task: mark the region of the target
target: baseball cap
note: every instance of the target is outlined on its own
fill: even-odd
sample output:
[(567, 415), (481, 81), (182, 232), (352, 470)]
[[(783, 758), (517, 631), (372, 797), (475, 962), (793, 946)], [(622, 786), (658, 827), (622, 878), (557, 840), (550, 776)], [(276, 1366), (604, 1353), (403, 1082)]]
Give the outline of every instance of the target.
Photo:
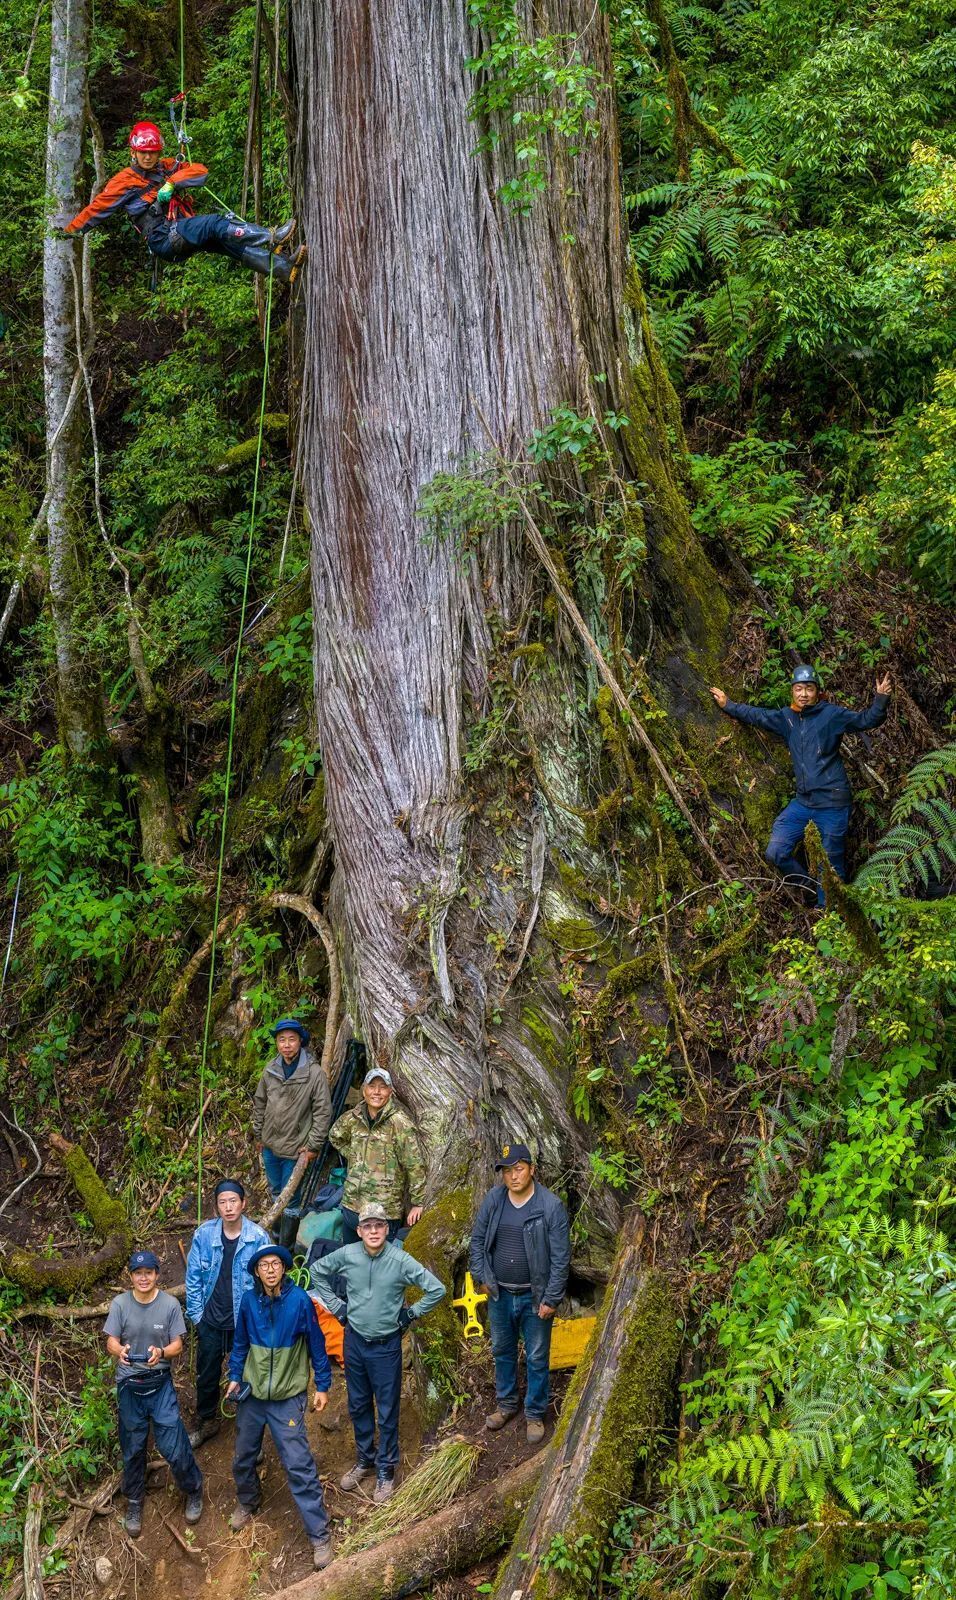
[(385, 1069), (377, 1066), (370, 1069), (366, 1074), (363, 1080), (363, 1086), (375, 1080), (382, 1080), (389, 1088), (393, 1087), (390, 1073)]
[(133, 1251), (129, 1261), (129, 1272), (142, 1269), (160, 1270), (160, 1263), (154, 1252), (147, 1250)]
[(501, 1146), (501, 1156), (495, 1163), (495, 1170), (499, 1171), (505, 1167), (522, 1162), (534, 1165), (534, 1159), (527, 1145), (523, 1143), (506, 1143)]
[(375, 1221), (385, 1223), (389, 1221), (383, 1206), (379, 1203), (370, 1203), (364, 1206), (358, 1218), (359, 1227), (366, 1222)]

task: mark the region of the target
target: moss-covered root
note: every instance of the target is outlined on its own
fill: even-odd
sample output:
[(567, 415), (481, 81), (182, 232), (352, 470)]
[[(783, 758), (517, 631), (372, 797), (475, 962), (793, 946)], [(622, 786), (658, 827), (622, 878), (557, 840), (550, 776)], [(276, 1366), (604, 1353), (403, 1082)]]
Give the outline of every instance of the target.
[[(448, 1192), (427, 1207), (421, 1219), (410, 1231), (406, 1243), (409, 1253), (440, 1278), (446, 1289), (446, 1296), (430, 1314), (414, 1326), (415, 1377), (419, 1409), (427, 1426), (433, 1426), (448, 1409), (456, 1391), (456, 1368), (462, 1345), (462, 1327), (453, 1308), (455, 1263), (462, 1256), (470, 1232), (475, 1205), (473, 1192), (465, 1187)], [(420, 1297), (412, 1293), (411, 1302)]]
[(838, 914), (864, 957), (877, 964), (885, 964), (886, 957), (877, 932), (852, 892), (834, 872), (823, 848), (821, 836), (815, 822), (807, 826), (804, 843), (810, 870), (822, 876), (827, 909)]
[[(666, 1281), (643, 1264), (643, 1217), (632, 1211), (626, 1221), (602, 1315), (567, 1396), (558, 1429), (546, 1457), (542, 1478), (498, 1577), (494, 1600), (589, 1600), (596, 1590), (594, 1567), (624, 1500), (630, 1495), (637, 1463), (648, 1456), (662, 1425), (673, 1388), (680, 1337), (678, 1310)], [(570, 1550), (571, 1559), (552, 1566), (547, 1557), (559, 1537)]]
[(527, 1505), (541, 1469), (541, 1457), (532, 1457), (499, 1479), (454, 1501), (444, 1509), (409, 1526), (405, 1531), (368, 1550), (338, 1559), (328, 1568), (275, 1593), (271, 1600), (389, 1600), (430, 1590), (433, 1580), (444, 1573), (466, 1572), (493, 1555), (511, 1538)]
[(51, 1291), (68, 1294), (96, 1282), (128, 1254), (131, 1242), (131, 1230), (123, 1204), (110, 1195), (83, 1150), (55, 1133), (50, 1136), (50, 1144), (60, 1157), (78, 1195), (83, 1209), (104, 1242), (98, 1250), (76, 1256), (47, 1259), (17, 1248), (0, 1255), (0, 1273), (33, 1294)]

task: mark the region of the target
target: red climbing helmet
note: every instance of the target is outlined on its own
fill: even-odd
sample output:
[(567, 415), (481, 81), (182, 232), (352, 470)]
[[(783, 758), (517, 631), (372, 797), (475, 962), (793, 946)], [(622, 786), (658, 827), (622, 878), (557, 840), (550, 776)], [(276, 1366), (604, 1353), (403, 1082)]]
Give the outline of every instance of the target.
[(151, 122), (142, 121), (135, 124), (130, 133), (128, 143), (131, 150), (135, 152), (161, 152), (165, 146), (162, 134), (158, 126)]

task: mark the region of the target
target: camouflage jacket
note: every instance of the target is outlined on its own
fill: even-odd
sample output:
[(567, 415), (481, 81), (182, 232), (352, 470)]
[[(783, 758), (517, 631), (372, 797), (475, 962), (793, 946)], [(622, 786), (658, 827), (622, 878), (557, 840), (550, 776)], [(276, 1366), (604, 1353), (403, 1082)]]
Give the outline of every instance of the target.
[(337, 1119), (328, 1135), (330, 1142), (345, 1158), (348, 1169), (342, 1204), (355, 1211), (372, 1202), (382, 1204), (389, 1219), (403, 1217), (403, 1201), (406, 1196), (409, 1209), (424, 1203), (425, 1170), (416, 1132), (410, 1119), (392, 1096), (374, 1123), (370, 1121), (364, 1100)]

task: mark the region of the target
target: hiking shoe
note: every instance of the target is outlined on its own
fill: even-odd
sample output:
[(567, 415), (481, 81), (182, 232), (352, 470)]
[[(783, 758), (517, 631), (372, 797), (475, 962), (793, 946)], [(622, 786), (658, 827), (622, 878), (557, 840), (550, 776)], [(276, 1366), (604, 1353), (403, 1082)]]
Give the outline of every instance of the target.
[(125, 1529), (130, 1538), (138, 1538), (142, 1530), (143, 1506), (141, 1502), (128, 1502), (125, 1520)]
[(526, 1435), (527, 1443), (532, 1445), (540, 1443), (544, 1437), (545, 1431), (545, 1424), (541, 1419), (535, 1418), (527, 1418)]
[(188, 1434), (190, 1446), (195, 1450), (208, 1440), (217, 1435), (220, 1430), (221, 1425), (218, 1418), (198, 1419), (198, 1426)]
[(229, 1526), (232, 1532), (239, 1532), (251, 1522), (261, 1507), (261, 1501), (257, 1501), (255, 1505), (248, 1507), (238, 1503), (229, 1520)]
[(395, 1490), (394, 1475), (378, 1475), (372, 1501), (377, 1505), (383, 1505), (388, 1503), (393, 1497)]
[(312, 1541), (313, 1565), (314, 1569), (322, 1569), (328, 1566), (333, 1560), (333, 1551), (330, 1537), (326, 1536)]
[(517, 1410), (504, 1410), (499, 1406), (485, 1418), (485, 1428), (489, 1431), (497, 1431), (507, 1425), (517, 1414)]
[(340, 1478), (340, 1488), (345, 1491), (353, 1491), (360, 1487), (364, 1480), (373, 1475), (375, 1468), (364, 1462), (358, 1461)]
[(199, 1523), (203, 1510), (203, 1492), (201, 1488), (196, 1492), (187, 1496), (185, 1504), (185, 1523), (190, 1524)]

